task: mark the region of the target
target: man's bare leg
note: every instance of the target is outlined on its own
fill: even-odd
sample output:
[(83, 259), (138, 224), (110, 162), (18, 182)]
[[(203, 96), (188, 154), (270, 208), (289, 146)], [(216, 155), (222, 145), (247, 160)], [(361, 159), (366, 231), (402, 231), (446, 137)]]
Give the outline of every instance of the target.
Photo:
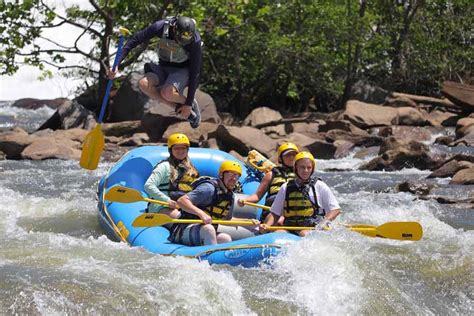
[[(164, 99), (171, 103), (171, 102), (177, 104), (182, 104), (186, 101), (186, 97), (180, 95), (176, 88), (172, 85), (165, 85), (160, 89), (161, 97)], [(183, 118), (187, 119), (191, 113), (192, 108), (193, 107), (185, 105), (187, 106), (182, 106), (179, 113)]]
[[(187, 98), (179, 94), (178, 90), (172, 85), (166, 84), (158, 90), (159, 83), (159, 79), (157, 75), (153, 73), (146, 73), (144, 77), (138, 81), (139, 89), (150, 98), (157, 100), (161, 103), (170, 107), (177, 111), (177, 114), (190, 122), (192, 128), (196, 128), (200, 125), (201, 119), (200, 111), (196, 100), (194, 98), (193, 105), (183, 105)], [(176, 106), (180, 104), (180, 108)]]
[(170, 102), (163, 98), (161, 94), (160, 89), (157, 88), (160, 83), (157, 75), (151, 72), (145, 74), (145, 76), (138, 81), (138, 85), (140, 90), (151, 99), (157, 100), (161, 103), (174, 109), (177, 103), (173, 102)]

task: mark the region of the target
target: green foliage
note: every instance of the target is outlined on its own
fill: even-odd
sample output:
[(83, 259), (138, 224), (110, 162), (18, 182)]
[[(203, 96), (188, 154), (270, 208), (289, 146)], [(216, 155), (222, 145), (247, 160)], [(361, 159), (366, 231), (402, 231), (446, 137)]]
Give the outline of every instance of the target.
[[(213, 96), (220, 110), (228, 110), (241, 117), (257, 106), (266, 105), (282, 111), (306, 111), (311, 98), (337, 109), (354, 81), (361, 79), (368, 80), (389, 89), (422, 94), (437, 94), (443, 80), (471, 80), (474, 56), (472, 23), (474, 16), (472, 1), (466, 0), (449, 1), (441, 0), (359, 0), (193, 0), (168, 2), (151, 0), (96, 0), (102, 12), (69, 6), (64, 16), (70, 22), (86, 26), (86, 34), (98, 43), (84, 58), (89, 69), (77, 69), (68, 76), (83, 76), (91, 86), (99, 79), (103, 81), (103, 73), (111, 61), (107, 51), (114, 51), (118, 34), (111, 32), (110, 26), (125, 26), (134, 33), (166, 15), (176, 14), (180, 9), (179, 4), (185, 4), (183, 13), (196, 19), (204, 44), (204, 56), (200, 87)], [(42, 6), (40, 0), (30, 0), (21, 4), (0, 2), (0, 74), (13, 74), (22, 63), (44, 67), (46, 61), (45, 54), (35, 40), (41, 35), (44, 28), (61, 21), (59, 11)], [(49, 52), (47, 61), (64, 65), (64, 52)], [(127, 61), (129, 65), (142, 61), (142, 56), (129, 57)], [(18, 53), (29, 49), (30, 54), (23, 59)], [(155, 49), (150, 43), (148, 50)]]

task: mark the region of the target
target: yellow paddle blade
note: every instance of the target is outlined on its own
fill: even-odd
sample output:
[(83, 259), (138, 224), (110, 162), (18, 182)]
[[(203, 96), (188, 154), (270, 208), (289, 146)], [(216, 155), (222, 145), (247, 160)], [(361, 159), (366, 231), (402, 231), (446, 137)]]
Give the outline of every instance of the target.
[(95, 128), (85, 137), (83, 144), (80, 162), (80, 166), (85, 169), (91, 170), (95, 170), (97, 168), (100, 158), (102, 152), (105, 144), (105, 139), (101, 128), (101, 124), (97, 124)]
[(105, 200), (106, 200), (123, 203), (131, 203), (140, 201), (144, 201), (144, 199), (139, 191), (121, 186), (115, 186), (111, 188), (110, 188), (105, 195)]
[(119, 27), (119, 32), (124, 36), (130, 35), (131, 34), (129, 30), (127, 28), (123, 27)]
[(169, 206), (168, 202), (157, 200), (155, 200), (143, 197), (139, 191), (134, 189), (121, 186), (115, 186), (110, 188), (105, 195), (105, 200), (123, 203), (130, 203), (142, 201), (159, 204), (165, 206)]
[[(144, 213), (136, 218), (132, 224), (133, 227), (148, 227), (161, 226), (167, 224), (173, 223), (192, 224), (202, 224), (204, 221), (197, 219), (174, 219), (164, 214), (154, 213)], [(225, 220), (213, 220), (212, 224), (237, 225), (255, 225), (252, 221), (248, 220), (237, 220), (233, 221)]]
[(377, 228), (376, 236), (379, 237), (392, 239), (399, 240), (403, 240), (416, 241), (422, 239), (423, 233), (422, 226), (417, 222), (389, 222), (391, 223), (386, 223), (379, 226)]

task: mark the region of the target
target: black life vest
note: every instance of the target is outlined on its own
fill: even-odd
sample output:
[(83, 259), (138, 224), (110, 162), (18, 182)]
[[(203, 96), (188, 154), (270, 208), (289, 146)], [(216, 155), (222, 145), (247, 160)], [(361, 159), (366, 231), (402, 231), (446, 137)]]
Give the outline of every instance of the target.
[(176, 21), (176, 17), (173, 17), (165, 19), (164, 23), (162, 36), (158, 44), (157, 50), (160, 61), (163, 61), (171, 63), (180, 64), (188, 61), (190, 57), (190, 53), (181, 45), (176, 42), (174, 38), (170, 33), (171, 27), (175, 25)]
[[(283, 215), (285, 219), (284, 225), (293, 226), (315, 226), (325, 215), (325, 211), (318, 206), (315, 188), (316, 181), (321, 179), (312, 179), (307, 183), (301, 186), (298, 186), (294, 178), (287, 183)], [(310, 199), (309, 190), (312, 190), (314, 198), (314, 202)]]
[[(198, 186), (204, 183), (209, 183), (213, 185), (215, 189), (214, 194), (211, 201), (205, 205), (195, 205), (202, 209), (206, 214), (210, 216), (214, 219), (221, 219), (227, 217), (230, 211), (233, 204), (234, 198), (234, 193), (223, 188), (224, 186), (220, 179), (204, 176), (199, 178), (192, 183), (192, 188), (194, 189)], [(200, 218), (195, 215), (184, 212), (182, 218)]]
[(282, 185), (288, 181), (296, 178), (296, 174), (294, 173), (292, 168), (290, 168), (283, 166), (278, 166), (272, 169), (272, 178), (269, 186), (267, 192), (265, 203), (265, 205), (270, 206), (273, 202)]

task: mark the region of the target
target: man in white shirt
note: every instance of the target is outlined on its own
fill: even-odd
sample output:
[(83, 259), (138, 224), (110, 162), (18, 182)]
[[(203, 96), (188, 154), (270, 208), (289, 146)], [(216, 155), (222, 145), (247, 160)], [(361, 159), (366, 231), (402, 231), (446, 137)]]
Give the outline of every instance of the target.
[[(340, 206), (330, 188), (322, 181), (311, 177), (315, 168), (315, 160), (312, 154), (308, 152), (300, 152), (295, 156), (294, 165), (294, 171), (296, 174), (296, 178), (282, 185), (273, 203), (269, 214), (264, 223), (260, 225), (260, 231), (265, 233), (267, 227), (276, 223), (281, 216), (286, 217), (283, 226), (317, 227), (315, 229), (324, 229), (330, 221), (334, 220), (341, 212)], [(303, 237), (310, 232), (309, 228), (296, 231), (292, 231)], [(276, 232), (286, 232), (286, 230), (282, 229)]]

